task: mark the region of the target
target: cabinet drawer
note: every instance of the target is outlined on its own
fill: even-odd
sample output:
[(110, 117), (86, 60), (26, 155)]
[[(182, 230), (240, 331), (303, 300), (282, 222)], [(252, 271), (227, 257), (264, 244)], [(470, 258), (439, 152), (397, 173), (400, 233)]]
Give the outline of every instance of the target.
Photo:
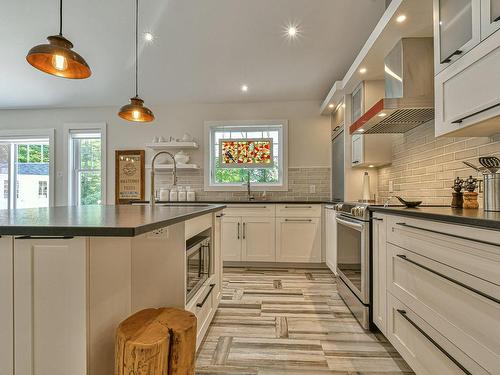
[(274, 217), (275, 213), (275, 204), (267, 204), (249, 203), (247, 204), (241, 204), (227, 205), (227, 207), (224, 211), (224, 216), (239, 217), (256, 217), (254, 216), (263, 217)]
[(187, 309), (196, 315), (197, 321), (197, 346), (200, 344), (207, 329), (210, 324), (211, 320), (212, 313), (215, 305), (217, 304), (215, 298), (216, 298), (214, 292), (217, 284), (213, 281), (202, 288), (193, 299), (194, 301), (190, 302)]
[(485, 370), (480, 367), (472, 360), (465, 355), (455, 346), (430, 326), (427, 322), (414, 312), (407, 306), (389, 293), (388, 296), (388, 339), (401, 355), (418, 375), (430, 375), (487, 374)]
[(485, 136), (497, 133), (500, 122), (500, 75), (497, 70), (500, 65), (500, 33), (495, 33), (455, 63), (436, 76), (435, 85), (435, 100), (436, 136), (444, 135), (453, 132), (460, 136)]
[(305, 218), (309, 217), (313, 218), (317, 218), (321, 217), (321, 205), (317, 204), (276, 204), (276, 217), (300, 217)]
[(500, 232), (433, 221), (390, 215), (388, 219), (388, 242), (466, 273), (488, 282), (485, 292), (493, 295), (498, 292), (500, 282)]
[[(494, 374), (500, 367), (500, 287), (468, 274), (461, 271), (399, 247), (388, 244), (388, 280), (390, 293), (399, 299), (454, 345), (488, 371)], [(495, 291), (491, 295), (484, 290)]]
[(212, 214), (208, 214), (201, 216), (188, 220), (185, 224), (185, 238), (188, 239), (198, 234), (211, 227), (213, 218)]

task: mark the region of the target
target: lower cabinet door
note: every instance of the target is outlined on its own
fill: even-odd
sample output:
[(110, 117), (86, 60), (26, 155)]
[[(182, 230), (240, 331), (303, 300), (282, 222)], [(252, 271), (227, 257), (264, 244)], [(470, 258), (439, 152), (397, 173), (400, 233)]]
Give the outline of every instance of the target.
[(235, 217), (225, 216), (222, 218), (221, 231), (221, 236), (222, 238), (221, 245), (223, 260), (226, 261), (242, 261), (242, 225), (240, 217)]
[(314, 263), (321, 262), (321, 227), (319, 218), (277, 218), (276, 221), (277, 228), (276, 233), (276, 261), (281, 262)]
[(243, 250), (243, 260), (250, 262), (255, 261), (272, 262), (276, 262), (275, 239), (275, 219), (272, 217), (247, 217), (243, 219), (242, 228)]
[(13, 324), (14, 326), (13, 307), (13, 241), (11, 236), (2, 236), (0, 239), (0, 374), (13, 375), (14, 368), (13, 357), (14, 349)]
[(50, 374), (55, 375), (87, 375), (87, 353), (86, 258), (86, 238), (60, 239), (14, 239), (14, 307), (15, 369), (16, 375)]
[(373, 321), (385, 336), (387, 332), (387, 321), (386, 317), (387, 313), (387, 271), (387, 257), (386, 228), (387, 228), (385, 216), (375, 212), (372, 222), (372, 229), (373, 277)]
[(335, 221), (336, 214), (333, 208), (325, 208), (325, 246), (326, 264), (334, 274), (337, 274), (337, 249), (336, 226), (336, 219)]

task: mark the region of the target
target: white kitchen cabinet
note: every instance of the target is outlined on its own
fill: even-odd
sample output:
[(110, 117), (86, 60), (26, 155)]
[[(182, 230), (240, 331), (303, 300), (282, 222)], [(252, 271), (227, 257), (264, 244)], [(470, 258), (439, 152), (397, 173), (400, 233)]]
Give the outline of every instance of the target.
[(1, 236), (0, 239), (0, 374), (13, 375), (14, 371), (14, 364), (13, 360), (14, 356), (13, 348), (14, 340), (14, 326), (13, 305), (14, 301), (13, 290), (13, 239), (9, 236)]
[(332, 206), (325, 206), (325, 246), (326, 264), (334, 274), (337, 274), (337, 247), (336, 218), (336, 213)]
[(435, 130), (436, 136), (490, 136), (497, 133), (500, 125), (500, 76), (499, 72), (500, 60), (500, 33), (494, 33), (466, 55), (435, 77)]
[(229, 216), (225, 215), (222, 219), (222, 250), (224, 262), (237, 262), (241, 261), (256, 262), (275, 262), (276, 258), (275, 253), (275, 223), (274, 216), (255, 216), (251, 214), (248, 216)]
[(386, 235), (387, 229), (385, 215), (378, 213), (374, 213), (372, 220), (372, 242), (373, 264), (373, 321), (384, 335), (387, 335), (387, 283), (386, 279), (387, 273), (387, 240)]
[(14, 334), (14, 358), (16, 375), (29, 375), (40, 374), (63, 375), (71, 374), (80, 375), (87, 375), (87, 297), (86, 293), (87, 275), (86, 271), (87, 251), (87, 242), (85, 238), (65, 239), (28, 238), (14, 240), (14, 313), (15, 317)]
[(321, 227), (319, 218), (286, 218), (280, 217), (276, 219), (276, 262), (313, 263), (317, 263), (321, 262)]
[(480, 23), (481, 0), (434, 0), (434, 45), (435, 73), (438, 73), (450, 66), (478, 44), (481, 38), (481, 27)]
[(500, 0), (481, 0), (481, 40), (486, 38), (495, 32), (500, 29)]
[(352, 145), (351, 150), (352, 156), (351, 161), (353, 167), (378, 167), (390, 164), (392, 161), (392, 138), (386, 134), (356, 134), (351, 135)]
[(221, 224), (221, 233), (222, 243), (221, 243), (223, 258), (224, 261), (242, 261), (242, 241), (241, 239), (242, 221), (241, 217), (234, 217), (225, 215), (222, 219)]
[(364, 113), (365, 109), (364, 104), (364, 82), (361, 82), (352, 93), (351, 115), (352, 121), (353, 122), (357, 121)]
[(275, 245), (275, 219), (272, 217), (247, 217), (242, 219), (242, 248), (243, 260), (251, 262), (255, 261), (272, 262), (276, 262)]

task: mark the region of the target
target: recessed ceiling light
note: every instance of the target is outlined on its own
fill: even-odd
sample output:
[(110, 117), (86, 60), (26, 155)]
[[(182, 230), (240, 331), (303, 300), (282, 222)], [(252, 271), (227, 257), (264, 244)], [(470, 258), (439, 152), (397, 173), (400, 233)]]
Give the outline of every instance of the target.
[(365, 68), (361, 68), (360, 70), (359, 68), (359, 73), (363, 74), (366, 73), (367, 69)]
[(245, 84), (244, 83), (241, 87), (241, 91), (243, 92), (247, 92), (248, 90), (248, 86)]
[(297, 38), (300, 37), (301, 31), (301, 30), (297, 22), (290, 22), (284, 26), (283, 29), (284, 33), (284, 37), (289, 39), (292, 40)]
[(404, 22), (406, 19), (406, 15), (402, 14), (400, 15), (396, 18), (396, 20), (399, 24), (400, 23)]
[(357, 131), (361, 133), (362, 133), (366, 130), (362, 129), (358, 129)]
[(145, 32), (144, 35), (144, 40), (150, 42), (154, 40), (154, 36), (153, 34), (149, 32)]
[(334, 104), (330, 103), (332, 104), (330, 104), (327, 106), (331, 109), (334, 108)]
[(374, 168), (374, 165), (369, 165), (369, 168)]
[(380, 117), (385, 117), (387, 114), (383, 112), (382, 112), (377, 115)]

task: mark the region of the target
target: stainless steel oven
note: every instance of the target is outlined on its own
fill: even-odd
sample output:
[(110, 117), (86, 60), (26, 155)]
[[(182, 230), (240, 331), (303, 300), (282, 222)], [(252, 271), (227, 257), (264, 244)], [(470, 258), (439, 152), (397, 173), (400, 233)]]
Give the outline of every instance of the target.
[(366, 205), (359, 205), (344, 203), (339, 203), (335, 207), (338, 213), (336, 217), (337, 233), (337, 271), (339, 276), (338, 289), (339, 293), (364, 329), (369, 329), (370, 321), (370, 227), (369, 214)]
[(211, 274), (211, 255), (212, 257), (210, 235), (199, 235), (189, 239), (186, 243), (186, 300), (189, 301), (196, 293), (210, 276)]

